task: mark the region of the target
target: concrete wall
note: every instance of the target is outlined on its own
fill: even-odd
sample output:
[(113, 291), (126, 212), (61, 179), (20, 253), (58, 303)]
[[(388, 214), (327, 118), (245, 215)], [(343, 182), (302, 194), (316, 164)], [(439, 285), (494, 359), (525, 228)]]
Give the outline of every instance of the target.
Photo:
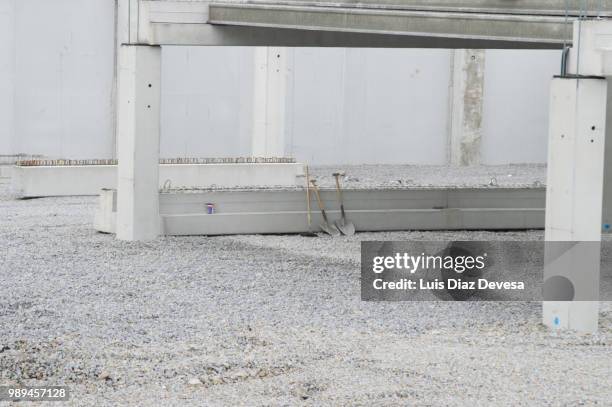
[[(445, 163), (448, 132), (448, 90), (450, 74), (450, 50), (297, 49), (294, 54), (287, 105), (287, 151), (310, 163)], [(114, 17), (112, 0), (0, 0), (0, 154), (21, 152), (71, 158), (109, 157), (114, 156), (113, 117), (112, 113)], [(246, 48), (220, 48), (166, 47), (163, 51), (162, 155), (167, 157), (249, 155), (252, 123), (253, 50)], [(558, 53), (545, 51), (487, 51), (482, 161), (492, 164), (511, 162), (544, 162), (546, 158), (548, 91), (550, 77), (558, 71)]]
[(450, 52), (446, 50), (336, 49), (299, 49), (295, 54), (293, 89), (290, 99), (288, 138), (288, 151), (308, 161), (327, 164), (338, 163), (444, 163), (445, 157), (447, 127), (447, 102), (450, 71)]
[(205, 157), (242, 156), (250, 155), (251, 143), (250, 138), (252, 123), (253, 49), (236, 47), (232, 48), (218, 47), (203, 48), (197, 47), (164, 47), (162, 54), (162, 117), (161, 146), (162, 156), (169, 157), (201, 156)]
[(100, 0), (17, 0), (15, 14), (15, 74), (14, 124), (13, 151), (71, 157), (106, 157), (111, 155), (113, 150), (112, 129), (112, 109), (111, 98), (113, 85), (114, 21), (113, 1)]
[(14, 64), (15, 60), (14, 17), (14, 11), (16, 0), (1, 0), (0, 3), (0, 154), (9, 154), (13, 152), (12, 141), (12, 136), (14, 133), (14, 84), (15, 68)]
[(538, 51), (488, 50), (486, 60), (483, 127), (484, 133), (481, 146), (481, 156), (484, 163), (489, 164), (547, 162), (549, 93), (552, 76), (560, 73), (560, 51)]

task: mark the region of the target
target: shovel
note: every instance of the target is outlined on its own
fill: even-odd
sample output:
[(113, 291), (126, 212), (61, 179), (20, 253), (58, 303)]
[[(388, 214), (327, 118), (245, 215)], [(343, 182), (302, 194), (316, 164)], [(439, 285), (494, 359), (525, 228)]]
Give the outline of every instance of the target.
[(307, 215), (308, 231), (306, 232), (300, 233), (301, 236), (306, 237), (317, 237), (317, 235), (312, 232), (311, 204), (310, 193), (310, 181), (309, 170), (308, 166), (305, 167), (306, 187), (306, 191), (307, 211)]
[(340, 236), (340, 231), (334, 225), (330, 224), (323, 206), (320, 196), (319, 190), (316, 184), (316, 180), (311, 180), (317, 201), (324, 221), (319, 227), (326, 233), (332, 236)]
[(339, 203), (340, 203), (341, 214), (341, 218), (335, 222), (335, 225), (340, 232), (344, 235), (350, 236), (355, 234), (355, 227), (353, 223), (347, 220), (344, 207), (343, 200), (342, 190), (340, 184), (339, 177), (345, 175), (342, 173), (334, 173), (333, 175), (335, 178), (336, 185)]

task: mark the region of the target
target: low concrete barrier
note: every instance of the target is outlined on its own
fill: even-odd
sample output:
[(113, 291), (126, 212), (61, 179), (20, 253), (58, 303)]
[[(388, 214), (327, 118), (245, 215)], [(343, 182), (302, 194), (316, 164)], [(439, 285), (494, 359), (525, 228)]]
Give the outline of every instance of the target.
[[(349, 189), (344, 192), (345, 207), (348, 219), (354, 223), (357, 231), (440, 230), (504, 230), (539, 229), (544, 228), (545, 188), (415, 188), (411, 189)], [(171, 191), (160, 194), (160, 218), (162, 234), (171, 235), (279, 234), (319, 231), (322, 219), (313, 197), (311, 204), (312, 224), (308, 224), (306, 194), (303, 188), (286, 189), (221, 190), (199, 191)], [(116, 190), (104, 190), (101, 195), (95, 218), (95, 230), (107, 233), (115, 233)], [(331, 222), (341, 217), (335, 189), (322, 189), (321, 197)]]
[[(304, 181), (297, 178), (303, 174), (303, 165), (298, 163), (233, 163), (229, 164), (160, 164), (160, 188), (167, 187), (176, 188), (211, 187), (209, 186), (224, 187), (267, 186), (293, 187)], [(27, 198), (51, 196), (86, 195), (98, 195), (103, 188), (112, 189), (116, 188), (117, 182), (117, 169), (115, 165), (65, 165), (61, 166), (18, 166), (12, 167), (11, 191), (16, 197)]]

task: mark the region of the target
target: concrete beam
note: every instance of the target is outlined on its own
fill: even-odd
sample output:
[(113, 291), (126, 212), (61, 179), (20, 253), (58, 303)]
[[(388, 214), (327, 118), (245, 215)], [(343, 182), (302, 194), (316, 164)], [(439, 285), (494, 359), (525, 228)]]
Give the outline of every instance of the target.
[[(238, 163), (234, 164), (160, 164), (159, 169), (159, 188), (169, 185), (173, 188), (216, 187), (279, 186), (295, 186), (304, 182), (296, 178), (303, 175), (303, 165), (296, 163), (269, 163), (247, 164)], [(101, 189), (117, 189), (117, 166), (111, 165), (84, 165), (82, 166), (22, 166), (8, 167), (4, 170), (0, 165), (0, 174), (11, 174), (11, 193), (20, 198), (27, 198), (51, 196), (98, 195)]]
[(599, 19), (601, 20), (576, 21), (573, 25), (573, 41), (574, 45), (569, 53), (568, 68), (568, 73), (576, 75), (591, 76), (612, 76), (612, 19)]
[(359, 33), (394, 34), (413, 36), (448, 38), (469, 38), (478, 40), (507, 41), (520, 43), (561, 44), (565, 41), (564, 32), (565, 18), (558, 16), (477, 13), (473, 12), (462, 12), (460, 8), (449, 10), (402, 10), (392, 6), (375, 8), (353, 7), (344, 4), (339, 7), (324, 7), (315, 3), (297, 4), (284, 4), (280, 2), (264, 4), (254, 4), (250, 2), (211, 3), (209, 14), (209, 23), (219, 25), (277, 28), (301, 30), (338, 31)]
[[(426, 230), (484, 230), (533, 229), (542, 228), (544, 224), (545, 191), (541, 188), (494, 188), (472, 189), (421, 188), (417, 189), (391, 189), (345, 190), (344, 197), (347, 216), (359, 231)], [(164, 235), (177, 235), (299, 233), (308, 231), (306, 194), (303, 189), (258, 189), (254, 190), (231, 190), (172, 192), (160, 194), (160, 210)], [(96, 216), (96, 229), (110, 234), (114, 231), (113, 214), (108, 212), (113, 206), (113, 191), (103, 191)], [(331, 221), (340, 217), (335, 189), (322, 189), (321, 198)], [(322, 220), (318, 210), (312, 210), (312, 231), (318, 231)], [(207, 203), (214, 204), (215, 214), (207, 214)]]
[[(466, 0), (361, 0), (357, 1), (351, 0), (344, 1), (332, 0), (285, 0), (281, 1), (267, 0), (235, 0), (231, 3), (244, 3), (268, 5), (278, 4), (297, 5), (316, 5), (328, 7), (349, 7), (358, 2), (360, 8), (408, 10), (482, 13), (501, 14), (536, 15), (568, 15), (574, 17), (585, 14), (592, 16), (603, 16), (612, 14), (612, 5), (607, 2), (597, 0), (588, 5), (585, 11), (584, 0), (567, 0), (563, 1), (555, 0)], [(215, 5), (226, 1), (215, 1)]]
[(124, 240), (150, 240), (156, 238), (159, 233), (159, 160), (161, 81), (161, 48), (152, 46), (122, 45), (120, 50), (118, 80), (118, 163), (117, 238)]
[(468, 166), (480, 164), (480, 150), (482, 135), (482, 127), (484, 99), (485, 50), (469, 50), (463, 49), (453, 51), (451, 71), (450, 104), (449, 164), (457, 166)]
[[(317, 1), (260, 1), (242, 0), (212, 2), (208, 0), (179, 1), (175, 0), (119, 0), (123, 11), (119, 31), (125, 43), (160, 45), (228, 45), (251, 46), (309, 46), (449, 48), (559, 48), (566, 40), (565, 6), (558, 1), (548, 0), (529, 1), (525, 0), (484, 2), (480, 0), (446, 0), (434, 1), (414, 0), (364, 1), (357, 5), (353, 2)], [(581, 9), (579, 0), (569, 0), (569, 19), (573, 22)], [(596, 10), (588, 10), (591, 15), (611, 16), (612, 7), (604, 1), (601, 14)]]

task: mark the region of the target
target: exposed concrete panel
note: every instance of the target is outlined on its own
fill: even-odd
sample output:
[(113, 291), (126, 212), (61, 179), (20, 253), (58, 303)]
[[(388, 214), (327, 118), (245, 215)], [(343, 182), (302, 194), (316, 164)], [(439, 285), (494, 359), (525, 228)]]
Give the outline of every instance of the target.
[(254, 50), (253, 109), (253, 122), (252, 155), (256, 157), (281, 157), (285, 156), (286, 117), (288, 79), (293, 69), (294, 49), (278, 47), (259, 47)]
[(483, 135), (481, 146), (481, 160), (484, 165), (495, 165), (513, 163), (545, 163), (547, 159), (549, 102), (550, 98), (550, 78), (560, 72), (561, 51), (538, 51), (494, 50), (486, 50), (486, 61), (484, 96)]
[[(291, 186), (295, 186), (298, 181), (297, 177), (303, 174), (303, 165), (286, 163), (270, 164), (258, 164), (162, 164), (159, 168), (159, 187), (186, 188), (200, 187)], [(89, 166), (56, 166), (6, 167), (0, 175), (12, 173), (11, 188), (13, 194), (22, 198), (53, 196), (88, 195), (98, 195), (102, 188), (117, 189), (117, 167), (112, 165), (91, 165)]]
[(447, 97), (449, 78), (450, 50), (389, 50), (367, 49), (297, 49), (295, 69), (289, 116), (291, 121), (289, 138), (292, 149), (288, 152), (300, 161), (319, 164), (359, 164), (363, 163), (410, 164), (444, 164), (446, 159)]
[[(288, 84), (286, 149), (300, 160), (314, 164), (337, 163), (411, 163), (442, 164), (446, 162), (447, 98), (449, 52), (445, 50), (312, 49), (296, 49), (296, 79)], [(113, 156), (111, 97), (112, 81), (112, 2), (63, 0), (51, 2), (38, 0), (1, 0), (0, 4), (17, 3), (19, 28), (17, 67), (16, 94), (14, 152), (38, 153), (57, 158), (109, 158)], [(164, 47), (161, 152), (166, 157), (206, 156), (246, 156), (251, 154), (253, 73), (252, 48), (228, 47)], [(487, 67), (485, 75), (484, 137), (481, 143), (481, 161), (486, 164), (546, 162), (546, 157), (549, 77), (558, 72), (559, 51), (487, 51)], [(65, 52), (65, 75), (59, 75), (58, 52)], [(11, 124), (0, 120), (0, 132)], [(10, 116), (10, 103), (0, 116)], [(0, 100), (11, 98), (10, 93), (0, 93)], [(2, 56), (0, 63), (11, 63)], [(8, 39), (0, 36), (0, 45)], [(37, 69), (43, 65), (50, 69)]]
[(112, 107), (114, 32), (114, 1), (89, 0), (77, 1), (17, 0), (16, 5), (16, 21), (15, 134), (13, 151), (59, 157), (90, 158), (111, 157), (113, 148)]
[[(528, 229), (541, 228), (544, 223), (545, 190), (539, 188), (493, 189), (421, 188), (410, 190), (384, 189), (349, 189), (344, 191), (346, 214), (359, 231), (380, 231), (422, 229), (431, 230), (479, 229)], [(172, 192), (160, 194), (160, 211), (164, 235), (296, 233), (309, 231), (305, 192), (301, 189), (258, 189), (254, 190), (232, 190)], [(112, 208), (114, 191), (103, 191), (95, 218), (97, 230), (109, 233), (114, 232)], [(321, 198), (331, 221), (340, 217), (335, 189), (322, 189)], [(311, 230), (318, 231), (322, 219), (319, 211), (313, 210)], [(213, 204), (216, 210), (213, 214), (207, 214), (207, 203)]]
[(0, 0), (0, 154), (6, 155), (16, 153), (13, 149), (14, 129), (14, 104), (15, 82), (15, 6), (16, 0)]
[(450, 88), (450, 139), (449, 148), (450, 164), (458, 166), (480, 165), (484, 95), (485, 50), (454, 50), (452, 60), (452, 84)]
[(253, 55), (254, 49), (237, 47), (162, 47), (162, 117), (161, 150), (163, 157), (217, 157), (250, 156), (251, 150), (253, 119)]

